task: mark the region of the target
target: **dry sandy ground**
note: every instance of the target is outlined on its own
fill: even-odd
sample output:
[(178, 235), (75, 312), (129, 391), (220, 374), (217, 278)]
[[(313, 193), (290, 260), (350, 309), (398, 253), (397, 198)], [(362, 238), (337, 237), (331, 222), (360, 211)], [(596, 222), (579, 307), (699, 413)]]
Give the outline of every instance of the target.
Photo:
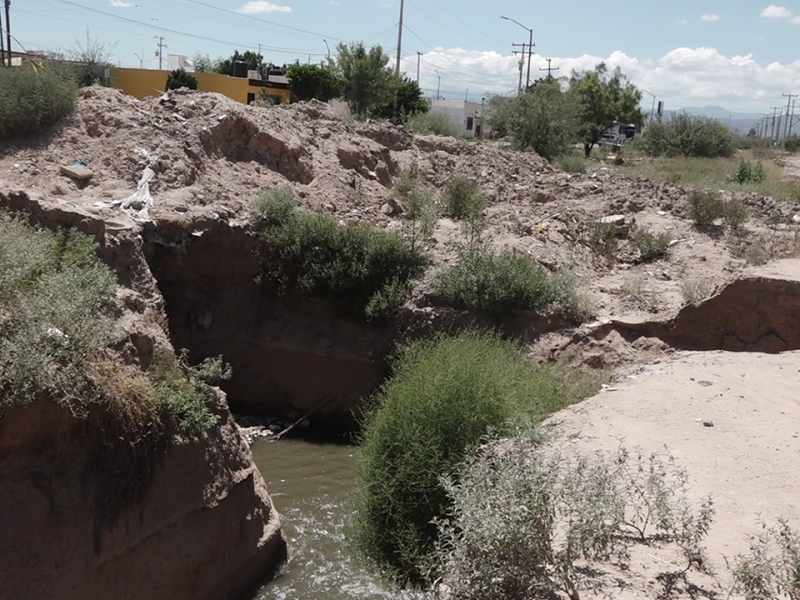
[[(717, 511), (707, 542), (708, 554), (723, 587), (727, 579), (724, 558), (748, 550), (747, 537), (758, 532), (759, 515), (769, 522), (784, 516), (796, 527), (800, 525), (800, 371), (800, 351), (776, 355), (716, 352), (680, 352), (663, 362), (642, 367), (622, 381), (593, 398), (560, 413), (549, 421), (567, 448), (581, 453), (616, 450), (622, 439), (628, 449), (639, 447), (647, 453), (662, 452), (667, 448), (691, 476), (692, 494), (699, 498), (711, 493)], [(727, 597), (712, 577), (697, 576), (692, 579), (704, 592), (695, 590), (695, 597), (684, 590), (665, 597), (655, 575), (679, 566), (677, 555), (662, 554), (648, 548), (640, 548), (634, 554), (627, 578), (635, 587), (622, 591), (605, 590), (601, 597), (622, 599), (653, 598)], [(703, 421), (713, 421), (713, 427), (704, 426)], [(591, 592), (582, 596), (595, 597)]]

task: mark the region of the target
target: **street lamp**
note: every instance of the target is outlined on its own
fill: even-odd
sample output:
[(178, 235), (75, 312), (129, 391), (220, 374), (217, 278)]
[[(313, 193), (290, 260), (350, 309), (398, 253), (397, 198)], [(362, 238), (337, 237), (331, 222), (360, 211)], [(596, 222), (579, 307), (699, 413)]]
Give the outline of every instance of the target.
[(501, 19), (507, 20), (516, 23), (516, 24), (529, 32), (528, 60), (526, 82), (526, 91), (530, 84), (530, 72), (532, 52), (533, 43), (532, 39), (533, 35), (533, 29), (525, 26), (520, 23), (514, 19), (505, 16), (501, 16)]
[(642, 91), (648, 94), (653, 97), (653, 101), (650, 115), (649, 119), (649, 123), (652, 123), (654, 113), (656, 98), (656, 96), (650, 92), (640, 87), (641, 91)]
[(327, 57), (329, 61), (330, 59), (330, 48), (329, 48), (327, 40), (323, 38), (323, 42), (325, 43), (327, 50)]
[(439, 69), (434, 69), (437, 75), (437, 91), (436, 100), (440, 99), (440, 74), (438, 70)]

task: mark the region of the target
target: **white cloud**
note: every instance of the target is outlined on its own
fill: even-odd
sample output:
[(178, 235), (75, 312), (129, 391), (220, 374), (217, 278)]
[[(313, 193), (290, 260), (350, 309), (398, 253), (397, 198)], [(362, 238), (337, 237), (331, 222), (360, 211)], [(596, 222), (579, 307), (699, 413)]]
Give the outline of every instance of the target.
[(793, 12), (789, 9), (785, 7), (776, 5), (771, 5), (764, 9), (759, 16), (763, 17), (777, 19), (788, 19), (793, 16)]
[[(792, 87), (795, 74), (800, 68), (800, 62), (759, 64), (752, 55), (725, 56), (715, 48), (676, 48), (653, 62), (641, 60), (618, 51), (606, 56), (551, 57), (553, 67), (561, 67), (554, 75), (567, 77), (573, 69), (579, 71), (590, 69), (603, 60), (612, 69), (619, 66), (634, 84), (653, 93), (671, 109), (687, 106), (721, 105), (731, 110), (760, 111), (770, 102)], [(421, 57), (420, 85), (431, 95), (435, 94), (437, 86), (436, 68), (440, 71), (442, 96), (449, 99), (463, 99), (468, 88), (471, 100), (479, 100), (487, 94), (510, 94), (515, 92), (519, 81), (518, 58), (491, 51), (469, 51), (459, 48), (445, 49), (437, 48), (437, 52), (428, 52)], [(531, 65), (531, 75), (539, 78), (547, 67), (546, 58), (534, 54)], [(416, 55), (403, 60), (402, 69), (412, 77), (416, 74)]]
[(713, 22), (721, 20), (719, 16), (715, 14), (708, 13), (703, 15), (702, 14), (701, 20), (707, 22)]
[(277, 12), (291, 12), (292, 8), (289, 6), (283, 6), (274, 4), (266, 0), (251, 0), (234, 11), (243, 14), (253, 14)]
[(689, 21), (685, 19), (681, 19), (676, 22), (677, 25), (685, 26), (689, 24)]
[(335, 0), (329, 0), (328, 3), (329, 5), (338, 6), (336, 7), (340, 6), (340, 2), (339, 2)]
[(123, 0), (110, 0), (110, 4), (112, 7), (119, 8), (131, 8), (135, 6), (135, 4), (134, 3), (126, 2)]
[(792, 24), (795, 25), (800, 25), (800, 16), (795, 16), (791, 21)]

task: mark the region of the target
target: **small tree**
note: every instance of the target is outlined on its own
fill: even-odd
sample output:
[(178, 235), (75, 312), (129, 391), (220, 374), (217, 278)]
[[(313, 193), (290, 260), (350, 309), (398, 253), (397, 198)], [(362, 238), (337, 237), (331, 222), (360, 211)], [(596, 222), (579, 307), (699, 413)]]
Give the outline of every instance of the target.
[(207, 54), (204, 55), (198, 52), (193, 55), (192, 59), (192, 63), (194, 67), (194, 71), (197, 73), (211, 73), (216, 72), (215, 70), (216, 62)]
[(634, 85), (628, 82), (618, 67), (611, 74), (604, 63), (600, 63), (594, 70), (578, 73), (573, 71), (570, 81), (569, 93), (573, 96), (577, 106), (579, 118), (579, 133), (583, 141), (585, 156), (589, 156), (593, 147), (599, 142), (603, 134), (609, 132), (612, 128), (621, 124), (632, 124), (640, 128), (644, 121), (644, 116), (639, 107), (643, 95)]
[(396, 79), (391, 71), (387, 67), (390, 58), (384, 54), (381, 45), (373, 46), (368, 52), (361, 42), (348, 45), (341, 43), (337, 46), (338, 56), (336, 63), (336, 72), (342, 81), (342, 94), (349, 104), (352, 113), (362, 117), (366, 116), (368, 109), (374, 105), (388, 102), (394, 92)]
[(289, 66), (286, 71), (293, 99), (297, 101), (304, 101), (315, 99), (325, 102), (340, 95), (341, 82), (331, 68), (323, 67), (313, 64), (302, 64), (298, 62)]
[(428, 112), (430, 108), (429, 104), (423, 97), (423, 93), (417, 82), (406, 77), (400, 81), (395, 83), (396, 87), (396, 92), (395, 96), (397, 100), (396, 105), (394, 96), (390, 101), (385, 104), (375, 108), (372, 112), (376, 117), (389, 119), (390, 118), (400, 118), (405, 121), (409, 117), (419, 114), (423, 114)]
[(672, 115), (668, 121), (649, 124), (645, 133), (642, 145), (644, 152), (651, 156), (665, 156), (669, 157), (686, 156), (708, 158), (733, 156), (736, 150), (736, 139), (733, 133), (722, 123), (712, 118), (680, 112)]
[(493, 128), (502, 135), (513, 135), (516, 145), (521, 148), (531, 148), (549, 161), (565, 152), (577, 135), (576, 109), (572, 97), (562, 91), (557, 81), (543, 81), (527, 89), (526, 93), (513, 99), (498, 97), (494, 97), (490, 102), (490, 122)]
[(257, 71), (266, 79), (268, 69), (268, 65), (264, 61), (262, 55), (251, 51), (247, 51), (243, 53), (239, 53), (236, 49), (234, 53), (231, 57), (217, 60), (214, 69), (217, 73), (233, 76), (233, 64), (238, 61), (246, 62), (248, 70), (253, 70)]
[(71, 62), (79, 86), (89, 86), (97, 83), (109, 85), (103, 74), (106, 68), (111, 68), (110, 57), (115, 45), (109, 46), (91, 37), (88, 27), (85, 32), (85, 41), (75, 40), (75, 47), (63, 53), (54, 53), (53, 58), (57, 60), (63, 58)]
[(182, 88), (187, 88), (193, 90), (197, 90), (198, 84), (197, 79), (192, 74), (188, 73), (183, 69), (173, 70), (167, 77), (166, 86), (166, 90), (174, 90)]

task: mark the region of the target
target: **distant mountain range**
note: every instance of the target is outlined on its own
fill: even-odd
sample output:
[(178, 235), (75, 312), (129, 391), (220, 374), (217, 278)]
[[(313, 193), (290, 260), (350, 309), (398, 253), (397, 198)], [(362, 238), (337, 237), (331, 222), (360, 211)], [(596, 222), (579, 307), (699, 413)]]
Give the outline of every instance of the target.
[(679, 112), (685, 112), (694, 115), (711, 117), (718, 120), (734, 130), (742, 133), (747, 134), (751, 128), (758, 129), (758, 124), (765, 114), (752, 112), (742, 112), (730, 111), (722, 107), (710, 105), (703, 107), (687, 107), (671, 111), (667, 110), (663, 112), (668, 119), (672, 113)]

